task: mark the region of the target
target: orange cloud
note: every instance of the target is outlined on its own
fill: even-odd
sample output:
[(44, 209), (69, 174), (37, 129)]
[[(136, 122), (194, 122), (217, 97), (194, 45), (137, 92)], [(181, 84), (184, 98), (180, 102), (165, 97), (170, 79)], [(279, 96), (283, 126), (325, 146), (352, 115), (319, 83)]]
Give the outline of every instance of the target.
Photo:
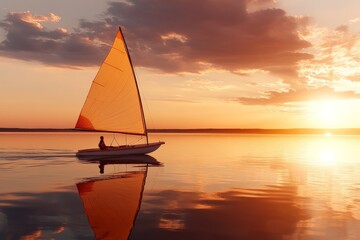
[(285, 92), (270, 91), (265, 93), (265, 96), (256, 98), (249, 98), (241, 97), (236, 99), (241, 103), (247, 105), (282, 105), (288, 103), (302, 102), (315, 100), (330, 99), (347, 99), (360, 98), (360, 95), (350, 91), (335, 92), (331, 87), (324, 86), (319, 88), (306, 88), (295, 90), (290, 89), (289, 91)]
[(288, 103), (316, 100), (325, 98), (330, 99), (352, 99), (360, 97), (360, 87), (358, 82), (360, 81), (360, 70), (358, 67), (360, 40), (360, 33), (352, 33), (349, 25), (339, 25), (335, 30), (313, 26), (308, 28), (308, 32), (303, 32), (303, 38), (312, 43), (312, 47), (306, 50), (312, 53), (313, 58), (298, 62), (297, 72), (300, 81), (296, 85), (291, 85), (289, 90), (285, 91), (267, 91), (263, 92), (262, 96), (252, 98), (244, 97), (237, 98), (237, 100), (243, 104), (250, 105), (280, 105)]
[(27, 12), (17, 13), (10, 13), (9, 15), (13, 17), (14, 19), (18, 19), (25, 22), (32, 24), (33, 26), (37, 28), (41, 29), (44, 27), (39, 23), (42, 22), (59, 22), (61, 18), (58, 16), (52, 13), (50, 13), (46, 16), (42, 15), (32, 15), (30, 11), (25, 11)]
[(335, 30), (313, 27), (308, 35), (304, 36), (307, 40), (312, 42), (312, 46), (311, 50), (315, 58), (309, 60), (300, 62), (298, 71), (299, 73), (299, 77), (307, 84), (318, 87), (330, 82), (344, 80), (357, 81), (360, 74), (358, 59), (360, 54), (359, 50), (360, 44), (360, 33), (350, 33), (349, 25), (340, 25)]

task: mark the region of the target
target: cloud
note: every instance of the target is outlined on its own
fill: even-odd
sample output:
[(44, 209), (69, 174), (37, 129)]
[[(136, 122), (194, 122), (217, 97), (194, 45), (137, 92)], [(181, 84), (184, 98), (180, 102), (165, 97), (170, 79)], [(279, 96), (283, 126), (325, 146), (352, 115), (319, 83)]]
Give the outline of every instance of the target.
[(304, 36), (308, 41), (312, 42), (312, 46), (311, 50), (315, 58), (300, 62), (298, 72), (301, 79), (308, 84), (317, 87), (327, 82), (328, 83), (335, 81), (344, 80), (356, 81), (356, 80), (360, 74), (360, 69), (358, 68), (359, 62), (360, 33), (351, 33), (348, 25), (340, 25), (334, 30), (325, 28), (313, 27), (310, 30), (308, 35)]
[(360, 82), (360, 73), (355, 75), (349, 76), (348, 75), (348, 80), (358, 82)]
[(19, 20), (30, 24), (40, 29), (44, 28), (43, 27), (40, 23), (41, 22), (59, 22), (61, 18), (58, 16), (52, 13), (50, 13), (46, 16), (42, 15), (33, 15), (28, 11), (21, 13), (12, 13), (8, 15), (9, 19), (14, 20), (14, 21)]
[[(110, 2), (103, 18), (96, 21), (83, 20), (79, 21), (79, 27), (72, 32), (56, 30), (52, 31), (48, 30), (41, 25), (41, 21), (54, 21), (59, 19), (55, 15), (39, 16), (32, 15), (28, 12), (15, 14), (10, 12), (1, 24), (6, 32), (6, 38), (1, 45), (2, 55), (23, 59), (32, 59), (53, 65), (68, 65), (86, 66), (93, 65), (102, 60), (105, 52), (103, 45), (98, 43), (110, 43), (115, 35), (116, 29), (119, 25), (123, 26), (126, 37), (135, 65), (156, 69), (165, 72), (175, 73), (180, 72), (199, 72), (210, 67), (232, 71), (243, 69), (261, 69), (287, 76), (296, 76), (296, 65), (299, 61), (311, 58), (310, 54), (300, 52), (305, 48), (309, 47), (310, 43), (300, 38), (298, 32), (307, 25), (307, 18), (288, 16), (285, 11), (275, 8), (263, 7), (274, 5), (272, 0), (233, 0), (221, 1), (201, 0), (197, 1), (183, 0), (168, 1), (164, 0), (135, 0), (126, 2)], [(247, 9), (252, 6), (264, 6), (253, 11)], [(24, 15), (28, 16), (33, 21), (26, 21)], [(23, 28), (27, 28), (27, 35), (22, 32)]]
[(252, 98), (240, 97), (235, 100), (245, 105), (282, 105), (288, 103), (303, 102), (316, 100), (331, 99), (346, 99), (359, 98), (360, 96), (352, 91), (347, 91), (337, 92), (329, 87), (325, 86), (318, 88), (306, 88), (295, 90), (290, 89), (289, 91), (285, 92), (280, 92), (274, 91), (266, 92), (264, 97)]
[(313, 27), (309, 27), (308, 32), (303, 38), (312, 43), (312, 47), (308, 50), (312, 52), (313, 58), (299, 62), (297, 71), (300, 82), (296, 85), (291, 85), (287, 91), (281, 90), (262, 92), (262, 96), (254, 97), (239, 97), (236, 100), (245, 105), (282, 105), (288, 103), (301, 102), (324, 99), (357, 99), (360, 97), (359, 82), (360, 71), (358, 67), (359, 58), (360, 34), (351, 32), (348, 25), (340, 25), (333, 30), (325, 28)]
[[(196, 1), (182, 1), (134, 0), (130, 4), (119, 2), (111, 2), (107, 12), (112, 22), (123, 24), (129, 34), (130, 44), (137, 64), (167, 72), (177, 72), (188, 71), (197, 72), (209, 67), (224, 69), (231, 71), (242, 69), (263, 69), (278, 73), (294, 73), (297, 61), (311, 58), (309, 54), (301, 53), (302, 49), (309, 47), (310, 43), (299, 38), (297, 31), (304, 26), (306, 19), (288, 16), (283, 10), (271, 8), (248, 12), (247, 8), (250, 3), (271, 2), (273, 1), (247, 1), (243, 0), (213, 1), (206, 0)], [(182, 41), (179, 41), (179, 37), (168, 38), (165, 45), (162, 36), (181, 36)]]
[(6, 39), (1, 42), (0, 47), (0, 53), (2, 56), (24, 60), (39, 61), (47, 65), (66, 66), (89, 66), (99, 64), (99, 58), (104, 57), (106, 49), (104, 44), (95, 46), (94, 39), (90, 39), (87, 35), (79, 31), (70, 33), (67, 29), (62, 28), (58, 28), (54, 30), (47, 30), (42, 24), (42, 22), (57, 22), (61, 18), (51, 13), (45, 16), (35, 15), (29, 12), (22, 13), (9, 13), (5, 19), (0, 24), (0, 25), (6, 32)]

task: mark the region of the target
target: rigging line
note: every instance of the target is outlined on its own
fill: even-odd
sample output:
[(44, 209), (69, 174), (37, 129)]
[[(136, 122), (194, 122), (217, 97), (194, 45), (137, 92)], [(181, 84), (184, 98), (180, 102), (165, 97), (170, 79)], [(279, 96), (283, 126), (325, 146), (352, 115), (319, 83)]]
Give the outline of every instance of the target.
[[(143, 101), (145, 102), (145, 106), (149, 115), (149, 117), (148, 122), (150, 119), (151, 124), (152, 123), (154, 122), (149, 106), (147, 102), (148, 101)], [(139, 88), (140, 88), (141, 94), (143, 97), (143, 99), (148, 99), (142, 88), (141, 84), (138, 84)], [(159, 137), (157, 140), (160, 141)]]
[(135, 80), (135, 84), (137, 92), (138, 98), (140, 104), (142, 120), (146, 136), (147, 145), (148, 143), (149, 145), (148, 139), (148, 135), (147, 128), (144, 111), (141, 98), (136, 76), (132, 62), (129, 51), (127, 45), (126, 41), (122, 32), (121, 27), (119, 27), (119, 31), (123, 41), (124, 49), (125, 49), (127, 53), (127, 57), (131, 67), (131, 71)]
[(117, 140), (116, 141), (116, 136), (114, 132), (113, 134), (113, 140), (112, 140), (110, 145), (111, 147), (114, 141), (115, 141), (118, 147), (119, 146), (120, 146)]
[(116, 139), (115, 136), (115, 132), (114, 134), (114, 138), (118, 146), (120, 146), (120, 145)]
[(136, 140), (131, 141), (129, 144), (129, 145), (134, 144), (138, 142), (144, 138), (144, 136), (141, 136), (140, 138), (135, 141)]
[(113, 134), (113, 138), (110, 144), (111, 147), (113, 143), (115, 138), (115, 134)]

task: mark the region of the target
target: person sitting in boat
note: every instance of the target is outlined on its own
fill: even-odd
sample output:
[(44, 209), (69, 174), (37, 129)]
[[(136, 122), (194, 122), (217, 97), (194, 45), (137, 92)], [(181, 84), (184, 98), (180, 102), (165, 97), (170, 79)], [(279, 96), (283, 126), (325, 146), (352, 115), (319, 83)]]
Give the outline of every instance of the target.
[(104, 141), (104, 137), (102, 136), (100, 136), (100, 141), (98, 145), (101, 150), (102, 150), (108, 149), (108, 145), (107, 147)]

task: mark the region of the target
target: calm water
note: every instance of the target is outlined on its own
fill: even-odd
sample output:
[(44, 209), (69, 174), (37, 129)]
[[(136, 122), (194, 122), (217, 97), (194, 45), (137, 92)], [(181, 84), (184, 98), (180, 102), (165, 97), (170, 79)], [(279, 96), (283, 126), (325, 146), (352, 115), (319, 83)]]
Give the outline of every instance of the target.
[[(0, 140), (0, 239), (93, 239), (100, 234), (105, 239), (127, 238), (132, 239), (247, 239), (273, 240), (280, 239), (327, 240), (360, 239), (360, 136), (309, 136), (287, 135), (256, 135), (166, 134), (151, 135), (152, 141), (162, 140), (167, 143), (150, 155), (163, 165), (127, 164), (104, 164), (104, 174), (100, 173), (99, 162), (80, 160), (75, 157), (76, 150), (96, 146), (99, 136), (94, 134), (44, 133), (1, 133)], [(113, 135), (106, 135), (107, 144), (111, 141)], [(100, 232), (108, 227), (112, 233)]]

